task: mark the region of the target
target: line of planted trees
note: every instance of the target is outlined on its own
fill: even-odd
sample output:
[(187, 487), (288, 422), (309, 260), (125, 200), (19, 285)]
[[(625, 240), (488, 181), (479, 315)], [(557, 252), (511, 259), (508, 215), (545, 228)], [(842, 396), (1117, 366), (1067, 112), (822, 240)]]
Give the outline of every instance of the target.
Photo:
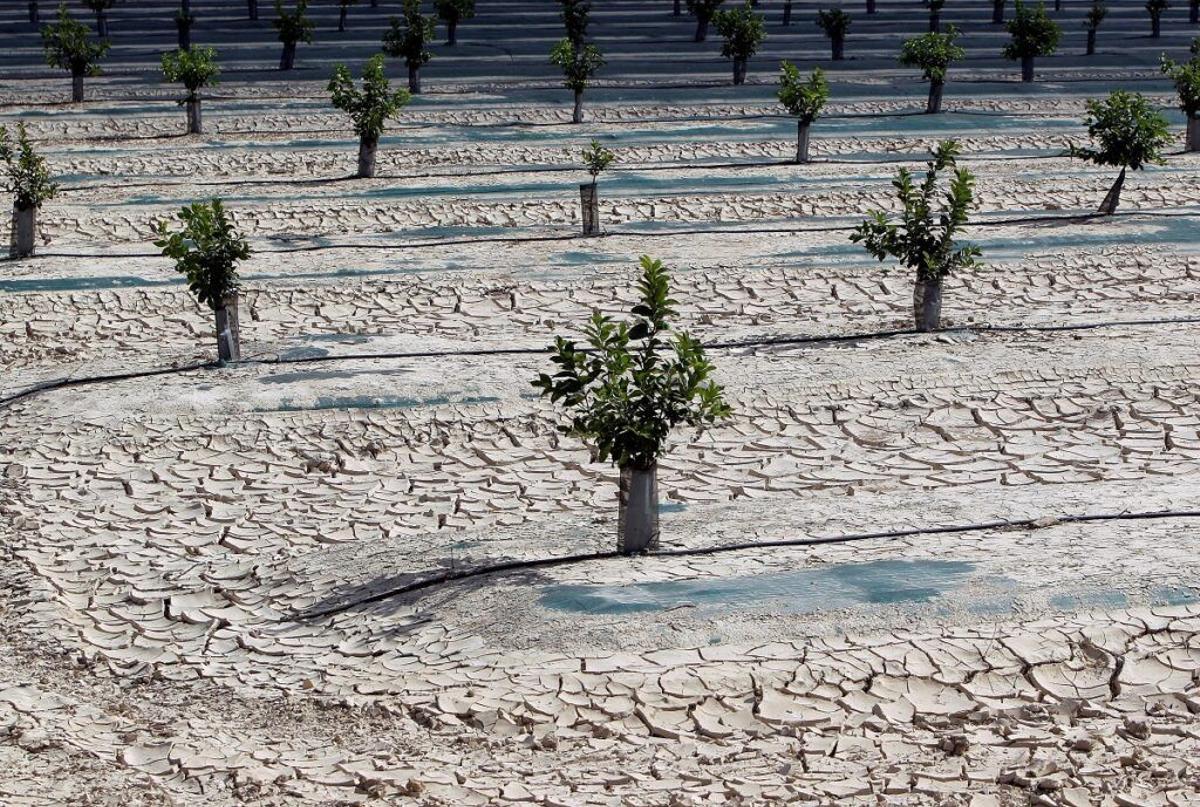
[[(670, 296), (669, 273), (660, 261), (643, 256), (638, 301), (625, 323), (597, 313), (584, 328), (584, 347), (559, 336), (550, 350), (554, 373), (541, 373), (532, 383), (544, 396), (566, 408), (569, 418), (560, 430), (586, 441), (599, 461), (612, 461), (619, 469), (618, 551), (631, 554), (653, 550), (659, 543), (657, 461), (665, 454), (672, 431), (682, 425), (704, 430), (732, 414), (701, 344), (685, 332), (671, 334), (676, 304)], [(913, 322), (917, 332), (940, 330), (944, 278), (980, 266), (981, 253), (975, 245), (959, 241), (975, 202), (975, 177), (957, 162), (959, 147), (953, 140), (938, 144), (920, 181), (906, 168), (900, 168), (893, 182), (900, 213), (872, 210), (850, 237), (880, 261), (891, 259), (913, 272)], [(241, 360), (238, 314), (239, 267), (252, 251), (220, 199), (190, 204), (178, 213), (175, 226), (161, 221), (155, 245), (172, 260), (200, 304), (213, 310), (220, 361)], [(1119, 90), (1103, 100), (1089, 101), (1086, 122), (1092, 145), (1071, 148), (1072, 155), (1121, 170), (1100, 208), (1105, 214), (1115, 211), (1126, 173), (1160, 161), (1169, 138), (1166, 120), (1143, 96)], [(41, 156), (36, 153), (21, 123), (14, 138), (0, 126), (0, 159), (5, 165), (5, 189), (14, 194), (14, 253), (32, 254), (35, 211), (58, 191)], [(329, 86), (335, 106), (348, 112), (363, 138), (374, 132), (408, 100), (406, 91), (390, 91), (383, 73), (383, 53), (367, 61), (360, 89), (343, 66), (338, 66)], [(818, 68), (805, 79), (794, 65), (782, 64), (778, 99), (798, 120), (797, 160), (807, 139), (807, 127), (817, 120), (829, 96), (828, 84)], [(1179, 86), (1181, 103), (1194, 105), (1200, 94), (1200, 44), (1195, 45), (1191, 62), (1181, 65), (1164, 58), (1162, 68)], [(594, 140), (583, 156), (593, 180), (614, 160), (612, 154)]]
[[(745, 83), (748, 61), (759, 51), (766, 37), (765, 16), (755, 12), (755, 1), (749, 0), (732, 8), (721, 8), (726, 0), (688, 0), (688, 9), (696, 17), (695, 42), (705, 42), (711, 25), (723, 39), (721, 54), (732, 62), (734, 85)], [(1006, 24), (1011, 40), (1001, 49), (1005, 58), (1020, 64), (1022, 82), (1034, 81), (1036, 59), (1054, 54), (1058, 49), (1062, 34), (1061, 28), (1042, 3), (1035, 5), (1016, 0), (1014, 15), (1005, 22), (1003, 1), (997, 3), (995, 22)], [(901, 64), (922, 68), (931, 84), (930, 112), (940, 106), (945, 67), (951, 62), (965, 58), (965, 51), (954, 43), (960, 32), (953, 26), (943, 29), (941, 18), (945, 0), (922, 0), (929, 11), (929, 34), (905, 41)], [(846, 38), (853, 19), (842, 7), (818, 11), (814, 21), (829, 40), (832, 61), (844, 60)], [(1087, 55), (1094, 55), (1098, 28), (1109, 12), (1103, 0), (1094, 0), (1084, 19)], [(1160, 37), (1162, 12), (1167, 8), (1166, 0), (1148, 0), (1146, 7), (1151, 16), (1153, 38)], [(784, 26), (790, 25), (792, 2), (784, 5)], [(1192, 8), (1200, 7), (1200, 0), (1194, 0)], [(873, 5), (867, 13), (875, 13)]]

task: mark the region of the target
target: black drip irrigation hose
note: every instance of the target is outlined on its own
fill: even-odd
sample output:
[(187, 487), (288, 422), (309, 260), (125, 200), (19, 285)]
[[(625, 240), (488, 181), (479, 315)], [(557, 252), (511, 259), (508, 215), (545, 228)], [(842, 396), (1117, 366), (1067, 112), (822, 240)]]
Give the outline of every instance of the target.
[[(173, 367), (56, 380), (42, 383), (0, 399), (0, 410), (34, 395), (60, 389), (189, 372), (226, 366), (249, 365), (273, 366), (348, 361), (399, 360), (442, 358), (511, 356), (549, 354), (549, 347), (505, 347), (476, 349), (360, 353), (314, 356), (248, 358), (239, 362), (226, 364), (218, 361), (201, 362)], [(730, 350), (873, 341), (921, 334), (917, 330), (909, 328), (861, 333), (803, 336), (768, 337), (755, 339), (708, 342), (702, 345), (707, 350)], [(981, 325), (944, 328), (928, 335), (966, 333), (1026, 333), (1092, 330), (1114, 327), (1137, 327), (1165, 325), (1200, 324), (1200, 317), (1180, 317), (1130, 320), (1113, 320), (1097, 322), (1051, 325)]]
[[(872, 540), (893, 540), (920, 536), (958, 534), (997, 529), (1041, 529), (1058, 525), (1118, 521), (1135, 521), (1186, 518), (1200, 518), (1200, 510), (1159, 510), (1153, 511), (1082, 514), (1068, 514), (1020, 519), (1006, 519), (968, 524), (869, 532), (840, 535), (729, 544), (707, 547), (659, 550), (641, 556), (650, 559), (710, 556), (718, 554), (774, 548), (816, 546), (851, 543)], [(564, 566), (622, 557), (621, 552), (612, 551), (531, 560), (511, 561), (459, 571), (452, 571), (376, 593), (360, 599), (312, 612), (300, 612), (277, 620), (281, 623), (312, 620), (336, 615), (361, 606), (465, 580), (517, 571)]]

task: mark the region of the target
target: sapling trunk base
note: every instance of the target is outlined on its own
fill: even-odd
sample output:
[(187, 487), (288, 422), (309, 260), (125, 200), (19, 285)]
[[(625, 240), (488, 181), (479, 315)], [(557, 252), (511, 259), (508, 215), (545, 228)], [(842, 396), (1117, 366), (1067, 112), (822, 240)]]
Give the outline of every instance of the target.
[(579, 124), (583, 122), (583, 96), (582, 91), (576, 90), (574, 93), (574, 100), (572, 118), (572, 124)]
[(709, 19), (698, 18), (697, 22), (697, 26), (694, 38), (694, 42), (702, 42), (706, 41), (709, 23)]
[(76, 103), (84, 101), (84, 76), (82, 73), (72, 74), (72, 101)]
[(793, 8), (793, 4), (792, 0), (786, 0), (783, 11), (782, 25), (785, 27), (790, 26), (791, 22)]
[(1091, 56), (1095, 54), (1096, 39), (1097, 33), (1095, 28), (1088, 28), (1086, 36), (1086, 55)]
[(1126, 168), (1123, 167), (1114, 183), (1110, 188), (1100, 206), (1098, 212), (1105, 215), (1111, 215), (1115, 213), (1119, 205), (1120, 197), (1123, 186), (1126, 176)]
[(626, 555), (636, 554), (658, 548), (660, 532), (656, 465), (646, 469), (628, 467), (620, 469), (619, 492), (618, 551)]
[(1004, 22), (1004, 8), (1005, 4), (1004, 0), (993, 0), (992, 21), (993, 24), (1000, 24)]
[(357, 175), (360, 178), (371, 178), (375, 176), (376, 157), (378, 142), (378, 138), (369, 138), (363, 135), (360, 139), (358, 158)]
[(740, 85), (744, 84), (747, 71), (747, 60), (743, 59), (733, 59), (733, 81), (734, 85)]
[(258, 21), (258, 4), (257, 0), (248, 0), (247, 5), (248, 17), (250, 21)]
[(9, 254), (11, 258), (22, 258), (32, 256), (35, 250), (36, 220), (37, 206), (22, 208), (14, 205), (12, 219), (12, 228)]
[(201, 103), (199, 97), (185, 101), (188, 132), (190, 134), (202, 134), (203, 130), (201, 107)]
[(841, 37), (836, 37), (831, 40), (832, 58), (835, 61), (843, 60), (844, 46), (844, 39)]
[(942, 286), (942, 280), (923, 280), (918, 278), (914, 288), (913, 308), (914, 312), (914, 326), (919, 332), (926, 333), (940, 330), (941, 326)]
[(931, 80), (928, 94), (926, 114), (940, 114), (944, 90), (944, 81)]
[(280, 70), (285, 71), (293, 69), (295, 60), (296, 46), (296, 42), (285, 42), (282, 49), (280, 63)]
[(579, 186), (581, 202), (581, 217), (583, 234), (588, 236), (600, 234), (600, 225), (598, 201), (598, 189), (595, 183), (584, 183)]
[(802, 121), (797, 126), (796, 163), (803, 164), (809, 162), (809, 136), (810, 125)]
[(1021, 78), (1022, 82), (1030, 82), (1034, 81), (1035, 74), (1034, 65), (1034, 56), (1023, 56), (1021, 59)]
[(447, 23), (447, 46), (455, 46), (457, 43), (457, 21), (452, 20)]
[(410, 93), (416, 95), (421, 93), (421, 85), (420, 70), (419, 66), (411, 65), (408, 68), (408, 84)]
[(1193, 114), (1187, 117), (1186, 138), (1186, 150), (1190, 152), (1196, 152), (1200, 151), (1200, 115)]
[(238, 309), (238, 295), (234, 293), (226, 297), (222, 302), (222, 306), (215, 311), (215, 318), (218, 348), (218, 357), (221, 362), (235, 362), (240, 361), (240, 339)]
[(37, 24), (40, 20), (39, 8), (37, 2), (32, 1), (28, 3), (28, 18), (30, 23)]

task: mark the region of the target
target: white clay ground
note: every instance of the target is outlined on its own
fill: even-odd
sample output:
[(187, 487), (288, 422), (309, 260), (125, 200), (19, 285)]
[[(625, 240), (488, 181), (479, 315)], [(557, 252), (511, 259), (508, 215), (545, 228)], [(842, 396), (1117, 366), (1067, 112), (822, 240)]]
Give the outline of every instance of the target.
[[(921, 116), (925, 85), (893, 62), (901, 40), (926, 28), (920, 4), (882, 0), (873, 18), (855, 1), (846, 62), (832, 63), (807, 1), (783, 29), (777, 0), (761, 0), (769, 35), (744, 87), (733, 88), (715, 36), (699, 45), (667, 1), (598, 0), (589, 33), (610, 58), (578, 127), (545, 55), (562, 31), (550, 0), (487, 1), (425, 69), (425, 91), (386, 132), (376, 180), (350, 180), (357, 145), (323, 88), (336, 61), (360, 68), (400, 3), (352, 6), (347, 33), (336, 33), (334, 3), (316, 5), (316, 44), (300, 46), (296, 71), (281, 75), (267, 2), (260, 23), (245, 22), (241, 0), (195, 0), (194, 44), (218, 46), (226, 78), (204, 101), (207, 133), (185, 138), (175, 88), (158, 83), (157, 54), (173, 46), (172, 2), (129, 0), (112, 12), (113, 51), (82, 106), (63, 104), (68, 78), (45, 68), (22, 1), (0, 9), (0, 123), (25, 120), (64, 188), (44, 209), (39, 257), (0, 263), (0, 398), (60, 379), (178, 367), (180, 372), (42, 391), (0, 409), (0, 803), (16, 805), (669, 804), (1148, 805), (1200, 803), (1200, 517), (1200, 433), (1200, 157), (1182, 153), (1182, 117), (1156, 67), (1161, 51), (1181, 60), (1196, 30), (1176, 3), (1155, 42), (1140, 2), (1112, 0), (1095, 58), (1082, 57), (1084, 1), (1065, 0), (1061, 54), (1039, 61), (1037, 84), (1020, 85), (987, 2), (953, 3), (942, 19), (963, 27), (970, 58), (952, 71), (943, 116)], [(615, 473), (554, 429), (558, 414), (529, 387), (555, 334), (572, 332), (592, 310), (628, 311), (639, 254), (661, 256), (673, 270), (682, 325), (707, 342), (736, 414), (699, 438), (681, 431), (661, 466), (663, 555), (579, 561), (436, 583), (445, 572), (609, 551), (615, 546)], [(886, 335), (911, 326), (911, 277), (846, 241), (850, 227), (888, 199), (891, 175), (952, 135), (978, 178), (979, 213), (970, 231), (988, 265), (947, 282), (944, 335)], [(243, 266), (243, 365), (191, 369), (216, 353), (211, 322), (151, 243), (153, 224), (189, 201), (221, 195), (257, 253)], [(1165, 165), (1130, 175), (1119, 216), (1089, 220), (1113, 174), (1062, 156), (1083, 135), (1084, 102), (1119, 87), (1143, 91), (1166, 108), (1178, 138)], [(813, 130), (813, 165), (790, 166), (795, 126), (772, 100), (779, 58), (828, 69), (834, 101)], [(600, 182), (605, 237), (578, 236), (578, 152), (595, 136), (618, 155)], [(731, 550), (737, 544), (900, 532), (848, 543)]]

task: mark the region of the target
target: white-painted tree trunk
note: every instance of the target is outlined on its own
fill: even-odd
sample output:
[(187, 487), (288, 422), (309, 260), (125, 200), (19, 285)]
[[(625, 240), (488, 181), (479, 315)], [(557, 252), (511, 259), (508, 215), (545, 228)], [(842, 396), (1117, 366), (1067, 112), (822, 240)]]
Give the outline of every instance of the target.
[(658, 548), (660, 532), (656, 465), (646, 469), (628, 467), (620, 469), (618, 533), (618, 551), (624, 554), (637, 554)]
[(217, 334), (218, 356), (221, 362), (235, 362), (240, 361), (240, 335), (238, 309), (238, 296), (236, 292), (224, 298), (222, 306), (215, 311), (215, 319)]
[(580, 185), (582, 231), (584, 235), (595, 235), (599, 233), (600, 227), (597, 186), (593, 183), (585, 183)]

